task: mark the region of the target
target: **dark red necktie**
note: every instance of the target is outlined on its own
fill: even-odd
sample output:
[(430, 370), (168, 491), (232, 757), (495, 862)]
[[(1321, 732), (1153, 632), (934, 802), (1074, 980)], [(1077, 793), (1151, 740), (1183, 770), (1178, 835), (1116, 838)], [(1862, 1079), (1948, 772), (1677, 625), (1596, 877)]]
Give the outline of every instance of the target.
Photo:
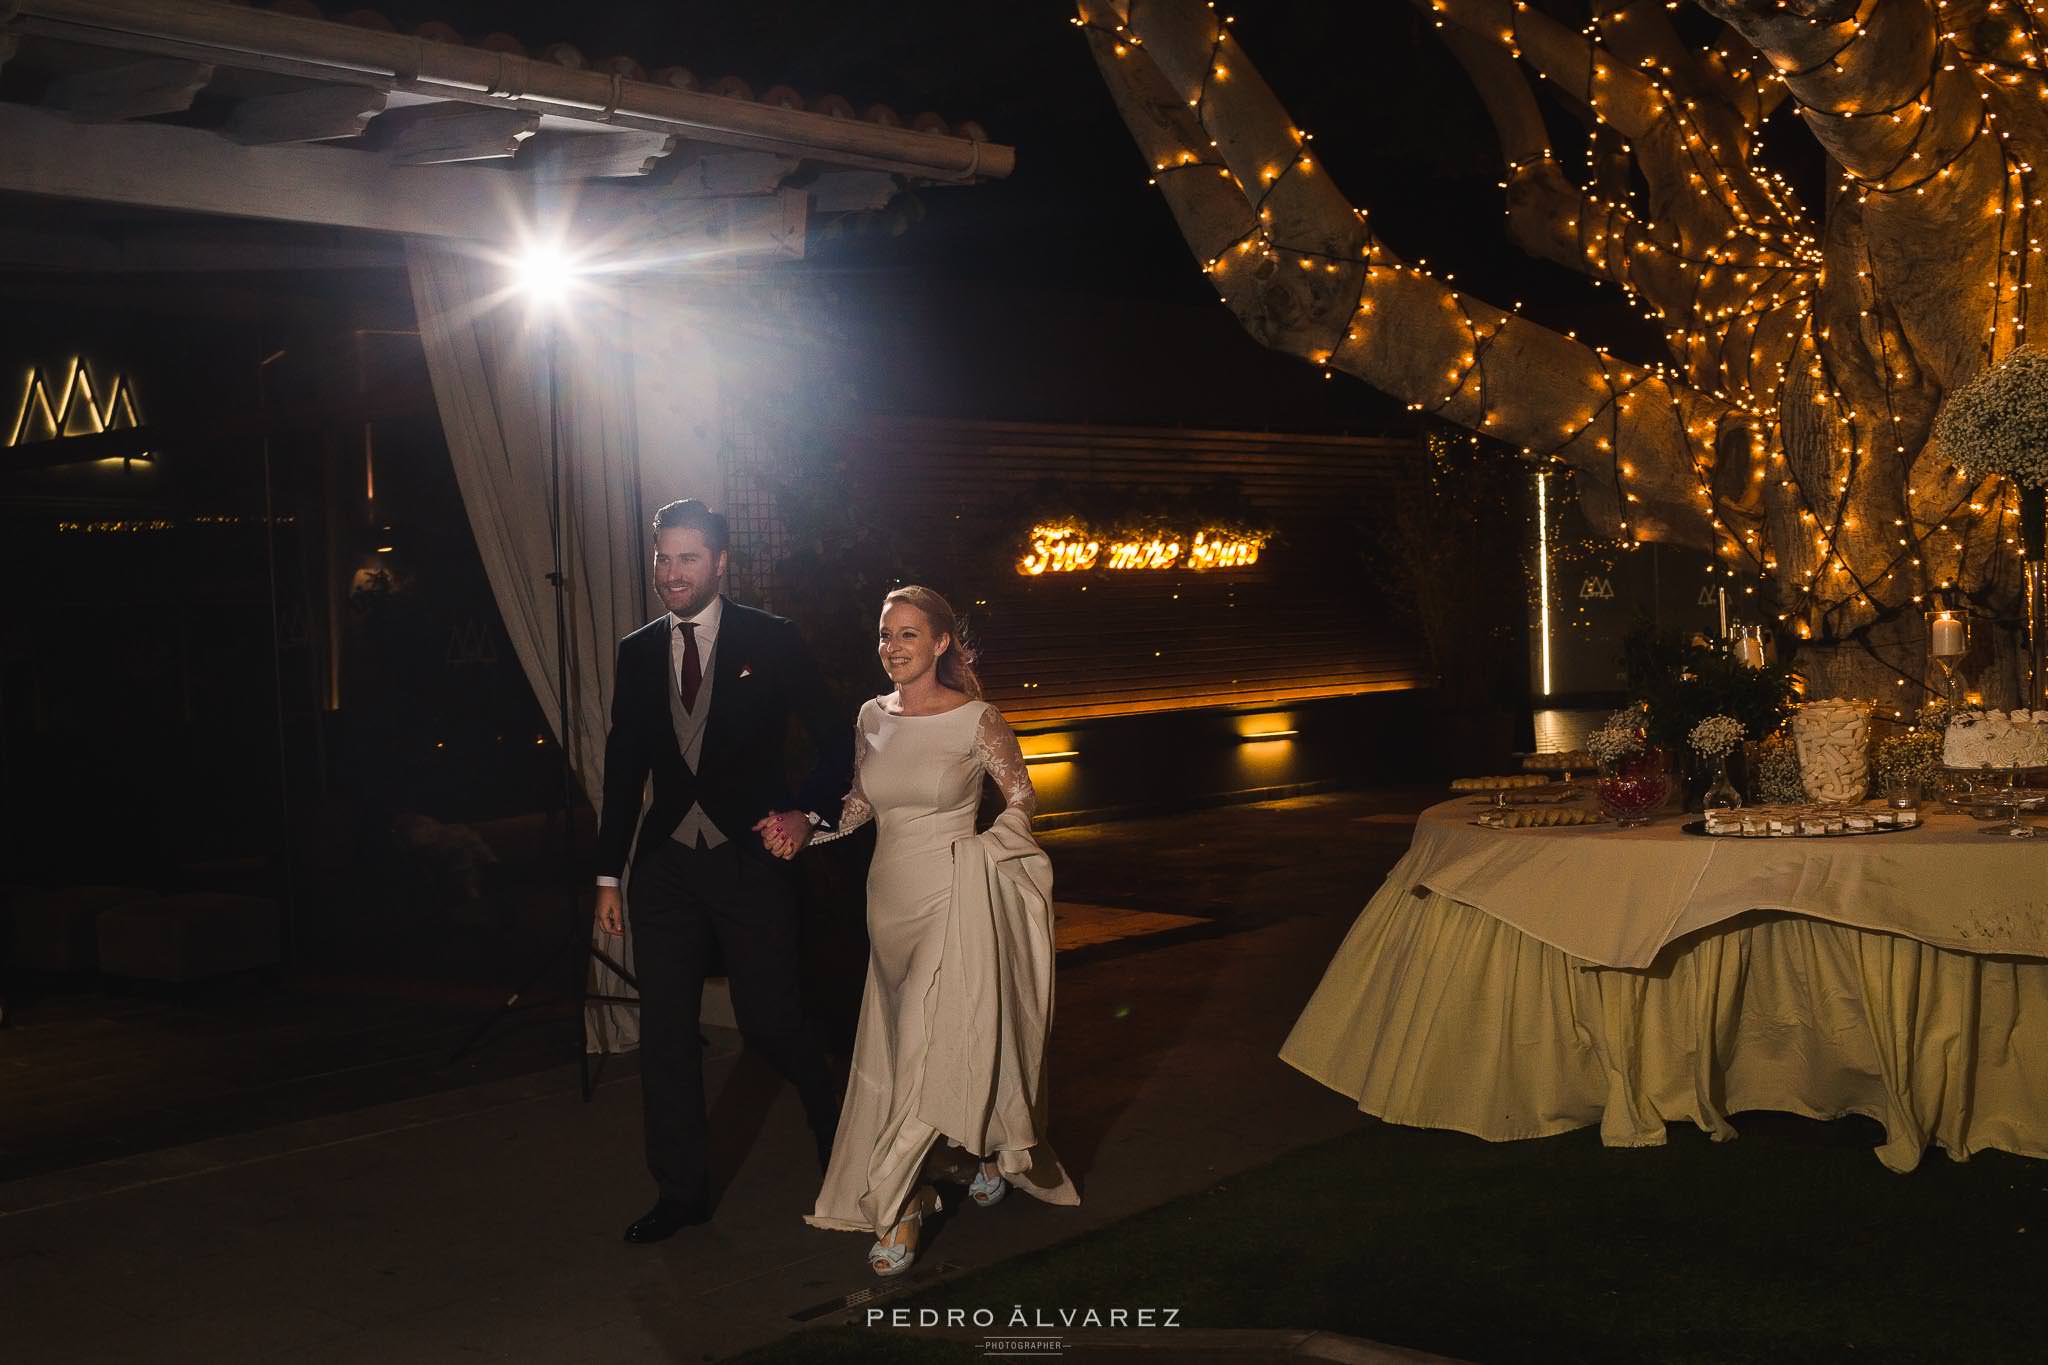
[(694, 623), (690, 621), (678, 621), (678, 628), (682, 633), (684, 649), (680, 686), (681, 698), (686, 709), (693, 711), (702, 682), (702, 667), (695, 635)]

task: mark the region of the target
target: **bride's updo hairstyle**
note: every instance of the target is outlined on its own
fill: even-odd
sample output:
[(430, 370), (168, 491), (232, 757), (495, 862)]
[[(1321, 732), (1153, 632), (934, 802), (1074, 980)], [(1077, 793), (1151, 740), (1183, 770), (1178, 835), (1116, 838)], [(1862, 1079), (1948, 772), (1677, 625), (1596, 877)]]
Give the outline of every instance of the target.
[(909, 605), (923, 614), (932, 633), (948, 637), (951, 646), (936, 659), (935, 669), (939, 682), (976, 700), (982, 698), (982, 688), (975, 670), (975, 652), (965, 638), (953, 609), (941, 595), (926, 586), (906, 585), (887, 594), (882, 605), (882, 612), (897, 604)]

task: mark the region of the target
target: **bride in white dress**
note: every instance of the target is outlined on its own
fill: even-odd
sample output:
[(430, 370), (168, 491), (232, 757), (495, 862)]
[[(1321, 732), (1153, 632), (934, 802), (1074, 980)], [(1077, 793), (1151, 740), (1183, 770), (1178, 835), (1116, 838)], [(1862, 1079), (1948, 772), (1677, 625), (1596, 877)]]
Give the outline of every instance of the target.
[[(878, 1276), (902, 1274), (915, 1258), (923, 1216), (940, 1208), (939, 1195), (920, 1177), (941, 1138), (980, 1159), (968, 1195), (984, 1207), (999, 1201), (1012, 1184), (1049, 1203), (1077, 1205), (1080, 1197), (1045, 1141), (1044, 1055), (1052, 1013), (1053, 942), (1050, 862), (1030, 834), (1035, 795), (1018, 742), (997, 708), (979, 699), (980, 688), (949, 605), (931, 589), (907, 586), (884, 598), (877, 653), (896, 691), (863, 705), (857, 720), (855, 777), (834, 832), (812, 842), (840, 837), (872, 819), (879, 827), (866, 890), (871, 950), (847, 1093), (822, 1189), (809, 1224), (875, 1234), (868, 1262)], [(995, 780), (1006, 805), (993, 826), (979, 835), (974, 828), (984, 773)], [(803, 843), (800, 832), (773, 825), (762, 832), (773, 852), (791, 857)]]

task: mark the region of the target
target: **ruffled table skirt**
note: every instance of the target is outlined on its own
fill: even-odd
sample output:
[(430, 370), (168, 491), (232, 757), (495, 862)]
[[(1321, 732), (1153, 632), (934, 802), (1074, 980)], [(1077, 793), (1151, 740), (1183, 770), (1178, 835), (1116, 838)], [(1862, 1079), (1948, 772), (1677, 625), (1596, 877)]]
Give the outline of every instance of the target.
[(1459, 1131), (1496, 1141), (1545, 1136), (1597, 1124), (1607, 1146), (1662, 1145), (1667, 1122), (1690, 1121), (1722, 1141), (1737, 1135), (1728, 1115), (1748, 1110), (1786, 1111), (1824, 1119), (1859, 1113), (1881, 1122), (1888, 1136), (1876, 1155), (1892, 1171), (1912, 1171), (1931, 1140), (1957, 1160), (1987, 1148), (2048, 1157), (2048, 961), (1953, 952), (1907, 938), (1777, 913), (1741, 917), (1671, 945), (1649, 969), (1595, 968), (1468, 905), (1390, 880), (1362, 911), (1283, 1047), (1281, 1059), (1389, 1122)]

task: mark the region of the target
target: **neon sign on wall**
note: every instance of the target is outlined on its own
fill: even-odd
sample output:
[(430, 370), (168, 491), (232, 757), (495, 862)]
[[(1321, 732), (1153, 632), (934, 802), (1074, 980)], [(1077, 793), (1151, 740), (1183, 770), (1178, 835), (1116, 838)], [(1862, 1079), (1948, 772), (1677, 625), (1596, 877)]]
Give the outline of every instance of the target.
[(1017, 562), (1018, 574), (1028, 576), (1085, 572), (1098, 569), (1113, 572), (1137, 572), (1179, 569), (1198, 572), (1254, 566), (1268, 539), (1262, 534), (1201, 529), (1185, 541), (1171, 533), (1151, 532), (1130, 533), (1100, 538), (1081, 525), (1037, 525), (1031, 531), (1029, 551)]
[[(116, 373), (102, 396), (83, 358), (75, 357), (69, 362), (64, 382), (54, 398), (48, 376), (38, 367), (28, 371), (7, 437), (0, 448), (11, 448), (24, 444), (140, 427), (141, 423), (132, 385), (123, 374)], [(134, 458), (148, 458), (148, 452), (140, 452)]]

